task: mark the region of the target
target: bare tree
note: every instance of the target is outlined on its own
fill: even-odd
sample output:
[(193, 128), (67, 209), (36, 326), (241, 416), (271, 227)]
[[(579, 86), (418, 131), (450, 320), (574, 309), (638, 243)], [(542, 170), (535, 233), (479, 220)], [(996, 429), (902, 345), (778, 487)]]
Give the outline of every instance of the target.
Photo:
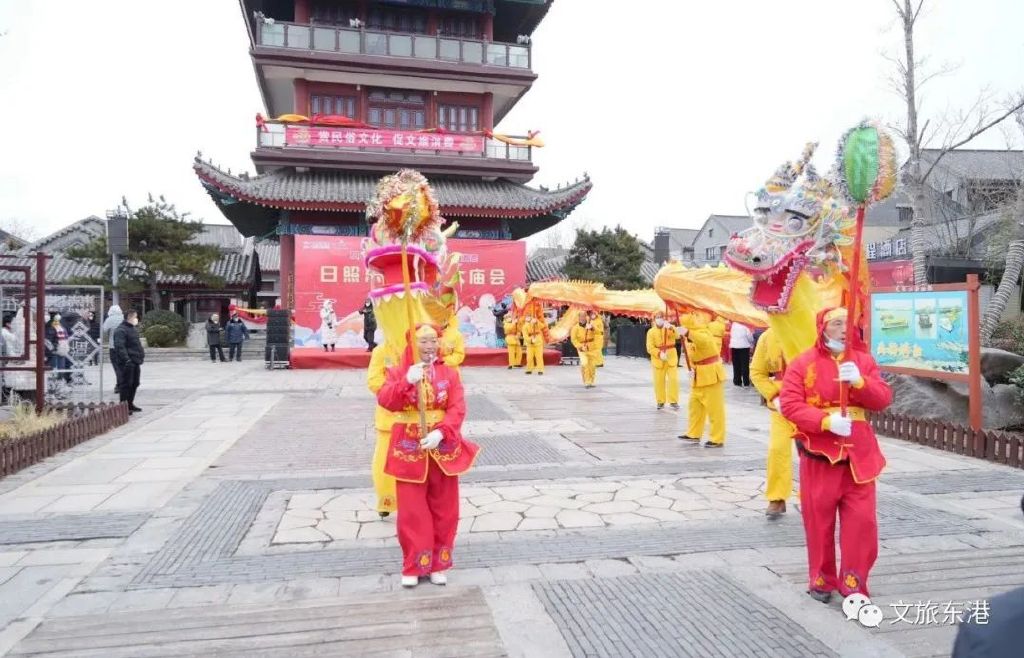
[[(1012, 233), (1006, 249), (1005, 267), (999, 284), (985, 311), (981, 328), (981, 340), (987, 342), (996, 328), (1024, 269), (1024, 183), (1017, 188), (1016, 202), (1013, 207), (1011, 219)], [(1024, 110), (1017, 110), (1016, 119), (1022, 132), (1024, 132)]]
[(9, 217), (0, 221), (0, 230), (26, 243), (36, 241), (40, 236), (39, 231), (37, 226), (31, 222), (17, 217)]
[(915, 56), (914, 41), (914, 30), (926, 0), (904, 0), (891, 0), (903, 27), (904, 53), (902, 57), (891, 58), (896, 68), (892, 83), (907, 104), (907, 122), (899, 131), (909, 147), (909, 159), (904, 172), (904, 180), (912, 207), (911, 242), (915, 284), (926, 284), (926, 263), (925, 232), (930, 220), (926, 200), (925, 185), (939, 163), (949, 151), (964, 146), (1024, 107), (1024, 93), (1009, 101), (1004, 107), (994, 110), (989, 109), (986, 95), (982, 94), (971, 109), (947, 120), (945, 133), (935, 156), (929, 163), (922, 162), (922, 151), (939, 130), (938, 123), (929, 135), (929, 120), (919, 129), (919, 92), (922, 86), (935, 77), (949, 72), (950, 68), (943, 68), (918, 77), (925, 62)]

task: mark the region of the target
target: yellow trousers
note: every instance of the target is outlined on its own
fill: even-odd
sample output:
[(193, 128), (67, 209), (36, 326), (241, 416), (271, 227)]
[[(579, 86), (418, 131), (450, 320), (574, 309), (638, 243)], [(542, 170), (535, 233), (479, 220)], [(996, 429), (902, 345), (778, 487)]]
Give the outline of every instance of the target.
[(596, 369), (597, 363), (595, 351), (579, 352), (579, 356), (582, 378), (584, 385), (594, 385), (596, 377)]
[(509, 366), (517, 367), (522, 365), (523, 351), (522, 346), (517, 343), (507, 343)]
[(396, 480), (383, 472), (390, 443), (391, 431), (377, 428), (376, 433), (376, 441), (372, 464), (372, 477), (377, 499), (377, 512), (397, 512)]
[(544, 345), (527, 345), (525, 349), (526, 353), (526, 372), (533, 372), (544, 373), (543, 351)]
[(693, 438), (701, 438), (703, 434), (706, 420), (710, 419), (710, 435), (709, 440), (713, 443), (725, 443), (725, 421), (724, 382), (719, 382), (708, 386), (692, 387), (688, 407), (689, 426), (686, 435)]
[(604, 365), (604, 356), (602, 348), (599, 348), (594, 351), (594, 363), (595, 367), (600, 367)]
[(771, 411), (770, 416), (770, 431), (767, 464), (766, 498), (771, 501), (788, 499), (793, 493), (792, 461), (794, 426), (776, 411)]
[(652, 366), (654, 389), (657, 404), (662, 405), (667, 402), (671, 404), (678, 404), (679, 392), (678, 365), (669, 361), (663, 363), (661, 367)]

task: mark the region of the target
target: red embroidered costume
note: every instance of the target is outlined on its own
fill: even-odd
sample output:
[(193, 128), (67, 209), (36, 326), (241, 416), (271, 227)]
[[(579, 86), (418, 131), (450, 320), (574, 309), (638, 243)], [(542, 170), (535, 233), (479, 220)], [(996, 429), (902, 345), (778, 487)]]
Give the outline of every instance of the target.
[[(780, 412), (797, 427), (795, 437), (800, 455), (800, 497), (807, 544), (810, 594), (824, 601), (837, 588), (843, 597), (856, 591), (868, 595), (868, 577), (878, 553), (878, 534), (875, 481), (886, 464), (875, 435), (866, 417), (866, 412), (884, 410), (892, 401), (892, 391), (881, 377), (875, 361), (859, 342), (844, 350), (842, 344), (830, 346), (824, 333), (827, 322), (845, 318), (845, 309), (825, 309), (817, 315), (819, 337), (816, 346), (798, 356), (786, 369), (779, 400)], [(840, 375), (847, 368), (854, 373), (849, 387), (848, 420), (837, 417), (840, 405)], [(840, 525), (841, 564), (836, 574), (835, 529), (837, 512)]]
[[(452, 567), (452, 555), (459, 516), (459, 477), (472, 466), (479, 448), (462, 437), (461, 428), (466, 412), (464, 393), (459, 374), (435, 355), (430, 363), (415, 365), (423, 368), (422, 380), (418, 385), (408, 382), (409, 371), (413, 367), (411, 349), (407, 349), (401, 363), (387, 372), (386, 381), (377, 394), (378, 404), (395, 414), (384, 472), (396, 479), (398, 507), (397, 533), (404, 557), (402, 575), (410, 577), (438, 574)], [(424, 449), (420, 443), (435, 429), (441, 433), (440, 443), (434, 449)], [(418, 404), (420, 390), (424, 395), (427, 424), (426, 432), (421, 428)]]

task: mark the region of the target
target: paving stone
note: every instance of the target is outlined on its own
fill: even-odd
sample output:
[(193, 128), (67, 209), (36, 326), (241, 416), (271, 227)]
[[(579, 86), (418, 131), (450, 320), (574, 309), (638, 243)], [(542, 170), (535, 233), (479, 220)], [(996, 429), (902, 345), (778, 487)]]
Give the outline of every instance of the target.
[(497, 502), (484, 504), (479, 507), (484, 513), (505, 512), (514, 512), (521, 513), (527, 510), (530, 506), (522, 502), (511, 501), (507, 500), (501, 500)]
[(572, 489), (577, 491), (599, 493), (613, 493), (626, 486), (620, 482), (604, 481), (593, 481), (589, 482), (572, 483)]
[(549, 563), (537, 565), (544, 578), (550, 581), (586, 579), (592, 577), (592, 575), (584, 563)]
[(297, 517), (287, 512), (282, 518), (277, 527), (278, 532), (307, 527), (312, 527), (318, 523), (317, 519)]
[(0, 567), (7, 567), (15, 564), (23, 557), (27, 554), (27, 551), (8, 551), (4, 552), (0, 552)]
[(103, 513), (101, 514), (52, 516), (44, 519), (18, 520), (0, 520), (0, 545), (6, 545), (104, 538), (122, 538), (128, 536), (140, 527), (149, 514), (127, 513)]
[(658, 496), (648, 496), (637, 499), (636, 502), (644, 508), (650, 508), (669, 509), (675, 501)]
[(331, 539), (328, 535), (313, 528), (298, 528), (300, 529), (282, 531), (275, 534), (273, 543), (277, 544), (298, 543), (325, 542)]
[(601, 503), (611, 501), (614, 497), (614, 493), (610, 492), (596, 492), (592, 493), (582, 493), (575, 496), (575, 500), (591, 503)]
[(531, 506), (543, 506), (556, 507), (569, 510), (576, 510), (586, 506), (586, 502), (566, 497), (558, 497), (550, 494), (546, 494), (521, 501)]
[(590, 572), (596, 577), (603, 578), (607, 578), (635, 574), (638, 570), (635, 564), (626, 559), (596, 559), (594, 560), (587, 560), (585, 564)]
[(659, 556), (636, 556), (628, 559), (637, 569), (640, 573), (653, 572), (678, 571), (680, 568), (679, 562), (667, 557)]
[(515, 530), (523, 519), (519, 513), (513, 512), (495, 512), (481, 515), (475, 518), (472, 528), (472, 532), (487, 532), (511, 530)]
[(174, 590), (174, 595), (168, 603), (166, 607), (171, 608), (213, 605), (226, 603), (232, 590), (233, 585), (213, 585), (207, 586), (181, 588)]
[(515, 530), (522, 531), (547, 530), (560, 528), (558, 522), (553, 518), (525, 518)]
[(670, 522), (686, 521), (688, 519), (681, 513), (661, 508), (656, 508), (644, 507), (637, 510), (635, 514), (659, 521)]
[(501, 496), (495, 493), (489, 493), (483, 495), (474, 497), (469, 500), (471, 504), (478, 507), (482, 507), (483, 505), (496, 503), (502, 501)]
[(460, 504), (460, 518), (472, 518), (480, 515), (486, 512), (464, 500)]
[(635, 511), (641, 507), (638, 503), (630, 501), (622, 501), (616, 500), (611, 502), (590, 504), (583, 508), (583, 511), (604, 515), (609, 514), (622, 514)]
[(575, 510), (565, 510), (558, 513), (556, 519), (561, 527), (568, 528), (597, 527), (604, 526), (604, 522), (600, 515), (594, 513)]
[(500, 566), (491, 569), (496, 585), (501, 585), (543, 579), (543, 574), (537, 566), (530, 564), (518, 564), (520, 565)]
[(396, 524), (385, 520), (372, 523), (368, 523), (360, 524), (358, 539), (391, 539), (396, 537)]
[(47, 617), (70, 617), (105, 613), (121, 594), (117, 592), (95, 592), (93, 593), (71, 593), (47, 611)]
[(461, 569), (457, 567), (448, 572), (450, 585), (454, 585), (464, 587), (488, 587), (495, 585), (495, 578), (491, 569), (487, 568), (477, 568)]
[(675, 500), (670, 508), (672, 511), (683, 512), (709, 511), (709, 504), (707, 500), (698, 498), (699, 499), (689, 499), (691, 500), (681, 499)]
[(536, 488), (531, 486), (517, 486), (513, 487), (504, 487), (498, 488), (495, 492), (500, 494), (503, 499), (507, 501), (516, 501), (537, 496), (538, 492)]
[(318, 510), (327, 502), (336, 497), (334, 493), (316, 493), (312, 494), (295, 494), (288, 500), (288, 509), (297, 509)]
[[(711, 656), (765, 655), (765, 647), (772, 647), (771, 654), (785, 656), (835, 656), (830, 649), (798, 626), (791, 623), (785, 614), (723, 575), (713, 572), (683, 572), (677, 573), (642, 574), (609, 578), (534, 583), (533, 587), (575, 655), (614, 658), (625, 655), (666, 655)], [(666, 620), (688, 619), (686, 627), (671, 623), (650, 623), (651, 601), (657, 601), (658, 612)], [(698, 629), (715, 629), (710, 633), (700, 633)], [(699, 632), (686, 632), (689, 627)]]
[[(333, 540), (354, 539), (359, 535), (361, 524), (352, 522), (328, 520), (324, 520), (317, 524), (316, 530), (323, 534), (327, 535)], [(278, 537), (281, 537), (283, 533), (278, 532)]]
[(652, 519), (633, 513), (619, 513), (617, 514), (606, 514), (602, 515), (602, 519), (607, 523), (613, 525), (624, 525), (647, 524), (652, 523)]
[(653, 491), (632, 486), (628, 486), (616, 492), (614, 499), (616, 501), (635, 501), (641, 498), (649, 496)]
[(288, 581), (277, 593), (278, 600), (287, 600), (294, 601), (308, 599), (337, 597), (339, 593), (340, 583), (338, 578), (306, 578)]
[(522, 514), (528, 519), (534, 518), (549, 519), (553, 518), (562, 511), (559, 507), (539, 506), (533, 506), (526, 509)]

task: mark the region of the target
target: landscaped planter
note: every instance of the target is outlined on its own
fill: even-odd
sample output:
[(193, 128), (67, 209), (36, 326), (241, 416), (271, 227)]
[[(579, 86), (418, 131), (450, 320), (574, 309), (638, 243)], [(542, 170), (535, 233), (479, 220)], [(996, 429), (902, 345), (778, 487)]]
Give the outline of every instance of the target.
[(129, 417), (127, 403), (110, 403), (108, 404), (72, 405), (63, 405), (54, 408), (67, 412), (68, 418), (61, 423), (40, 432), (18, 438), (0, 439), (0, 477), (12, 474), (37, 463), (53, 455), (68, 449), (126, 423)]

